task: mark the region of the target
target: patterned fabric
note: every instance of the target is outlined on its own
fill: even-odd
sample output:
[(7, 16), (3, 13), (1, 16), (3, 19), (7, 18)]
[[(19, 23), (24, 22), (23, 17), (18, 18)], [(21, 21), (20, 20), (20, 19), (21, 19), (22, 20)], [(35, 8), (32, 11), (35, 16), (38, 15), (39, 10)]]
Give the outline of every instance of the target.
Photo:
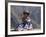
[(33, 29), (31, 21), (32, 20), (28, 17), (25, 22), (24, 22), (21, 24), (19, 24), (17, 30), (18, 28), (18, 31), (30, 30)]
[(31, 23), (29, 24), (27, 24), (23, 25), (25, 24), (20, 24), (18, 27), (18, 31), (30, 30), (33, 28)]

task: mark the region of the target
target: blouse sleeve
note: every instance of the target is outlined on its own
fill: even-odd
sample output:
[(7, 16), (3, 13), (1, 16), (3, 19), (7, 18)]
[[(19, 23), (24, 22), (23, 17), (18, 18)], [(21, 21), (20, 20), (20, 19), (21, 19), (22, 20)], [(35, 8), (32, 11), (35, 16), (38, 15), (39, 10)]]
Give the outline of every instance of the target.
[(20, 24), (17, 29), (19, 30), (17, 31), (23, 31), (23, 26), (24, 25)]
[(33, 29), (32, 23), (31, 25), (30, 23), (29, 29)]

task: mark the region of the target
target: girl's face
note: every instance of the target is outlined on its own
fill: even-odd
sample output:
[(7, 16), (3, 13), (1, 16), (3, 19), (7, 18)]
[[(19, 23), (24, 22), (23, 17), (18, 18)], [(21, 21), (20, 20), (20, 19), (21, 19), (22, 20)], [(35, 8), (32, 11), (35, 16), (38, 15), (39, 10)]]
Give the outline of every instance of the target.
[(23, 14), (22, 20), (25, 21), (23, 20), (27, 19), (28, 14), (27, 16), (27, 14)]

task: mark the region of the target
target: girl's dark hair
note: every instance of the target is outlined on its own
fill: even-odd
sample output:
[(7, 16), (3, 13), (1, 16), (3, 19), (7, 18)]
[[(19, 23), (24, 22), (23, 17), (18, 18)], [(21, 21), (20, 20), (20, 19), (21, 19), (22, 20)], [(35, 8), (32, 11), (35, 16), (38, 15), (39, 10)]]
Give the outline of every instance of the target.
[(29, 12), (24, 11), (23, 13), (25, 16), (25, 14), (29, 15)]

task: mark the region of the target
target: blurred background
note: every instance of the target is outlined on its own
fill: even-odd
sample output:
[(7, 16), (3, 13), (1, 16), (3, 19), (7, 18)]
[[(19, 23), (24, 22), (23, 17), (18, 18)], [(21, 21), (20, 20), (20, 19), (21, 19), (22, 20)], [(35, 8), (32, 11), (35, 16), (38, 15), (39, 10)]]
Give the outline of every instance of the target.
[(11, 29), (16, 29), (17, 25), (21, 23), (22, 23), (21, 19), (19, 19), (19, 15), (21, 15), (25, 9), (25, 11), (29, 11), (30, 12), (30, 16), (32, 19), (33, 29), (40, 29), (41, 27), (40, 23), (41, 25), (41, 7), (39, 6), (35, 7), (37, 6), (19, 6), (11, 5)]

